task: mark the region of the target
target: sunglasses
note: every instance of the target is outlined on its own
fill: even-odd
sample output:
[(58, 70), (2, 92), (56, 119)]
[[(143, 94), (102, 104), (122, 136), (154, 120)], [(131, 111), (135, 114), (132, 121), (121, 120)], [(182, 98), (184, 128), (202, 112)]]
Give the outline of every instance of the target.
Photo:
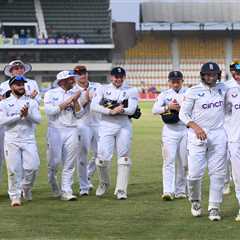
[(240, 64), (235, 64), (235, 68), (238, 70), (240, 70)]
[(15, 80), (20, 81), (25, 81), (27, 79), (23, 76), (17, 75), (16, 77), (15, 75)]

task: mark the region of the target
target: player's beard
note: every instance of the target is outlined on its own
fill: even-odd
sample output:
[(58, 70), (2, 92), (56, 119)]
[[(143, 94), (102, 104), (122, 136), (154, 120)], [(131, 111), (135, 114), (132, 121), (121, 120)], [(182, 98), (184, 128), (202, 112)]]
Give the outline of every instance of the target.
[(25, 89), (21, 90), (23, 91), (13, 90), (12, 91), (16, 96), (20, 97), (24, 95), (25, 95)]

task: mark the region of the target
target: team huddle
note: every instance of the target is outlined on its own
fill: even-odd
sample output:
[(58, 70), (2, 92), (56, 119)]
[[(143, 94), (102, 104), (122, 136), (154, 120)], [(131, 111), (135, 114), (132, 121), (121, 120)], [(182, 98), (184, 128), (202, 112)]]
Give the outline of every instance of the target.
[[(176, 198), (184, 198), (188, 197), (191, 203), (191, 214), (197, 217), (202, 215), (201, 198), (201, 187), (204, 173), (207, 166), (210, 180), (208, 214), (211, 221), (221, 220), (220, 204), (222, 203), (224, 191), (229, 191), (230, 171), (232, 174), (237, 198), (240, 204), (240, 131), (237, 125), (240, 107), (240, 63), (234, 61), (230, 66), (233, 79), (225, 83), (220, 82), (221, 78), (221, 70), (215, 62), (208, 62), (202, 66), (200, 73), (201, 83), (188, 89), (183, 86), (183, 74), (179, 71), (171, 71), (168, 77), (169, 89), (160, 93), (152, 109), (153, 114), (161, 116), (164, 123), (162, 134), (163, 172), (163, 200), (170, 201)], [(80, 65), (69, 71), (62, 71), (58, 73), (53, 88), (46, 92), (44, 96), (44, 109), (48, 119), (47, 141), (48, 179), (53, 195), (65, 201), (69, 201), (77, 199), (72, 190), (73, 178), (76, 167), (79, 178), (79, 196), (86, 196), (93, 187), (91, 179), (97, 169), (99, 184), (96, 190), (96, 196), (101, 197), (108, 191), (110, 184), (110, 176), (111, 162), (114, 152), (117, 156), (117, 179), (114, 193), (117, 199), (127, 199), (127, 190), (132, 161), (130, 155), (132, 135), (132, 117), (137, 119), (142, 115), (138, 105), (138, 90), (125, 84), (126, 73), (124, 69), (120, 67), (113, 68), (111, 72), (111, 84), (102, 85), (88, 80), (88, 72), (85, 66)], [(12, 207), (21, 206), (23, 200), (32, 201), (32, 189), (40, 164), (35, 134), (36, 125), (41, 122), (41, 115), (39, 109), (41, 98), (37, 82), (23, 76), (32, 69), (30, 65), (16, 59), (4, 67), (4, 74), (11, 78), (0, 85), (0, 169), (5, 158), (8, 175), (8, 192)], [(235, 219), (240, 222), (240, 211)], [(87, 159), (91, 151), (92, 159)]]
[[(191, 212), (194, 217), (202, 216), (201, 196), (202, 180), (207, 166), (210, 181), (209, 192), (208, 217), (212, 221), (216, 221), (221, 220), (220, 205), (223, 200), (223, 193), (229, 193), (230, 165), (231, 165), (233, 179), (235, 186), (236, 196), (240, 205), (240, 141), (240, 134), (238, 126), (240, 103), (240, 63), (234, 62), (230, 65), (230, 69), (233, 79), (224, 83), (220, 82), (221, 78), (221, 71), (218, 65), (213, 62), (204, 63), (200, 72), (201, 83), (188, 89), (183, 88), (183, 76), (181, 72), (177, 71), (170, 72), (169, 77), (169, 83), (170, 89), (160, 94), (153, 108), (153, 114), (161, 114), (165, 124), (162, 131), (163, 167), (163, 192), (162, 199), (169, 201), (175, 198), (184, 198), (188, 197), (191, 203)], [(240, 213), (239, 211), (235, 221), (240, 221)]]

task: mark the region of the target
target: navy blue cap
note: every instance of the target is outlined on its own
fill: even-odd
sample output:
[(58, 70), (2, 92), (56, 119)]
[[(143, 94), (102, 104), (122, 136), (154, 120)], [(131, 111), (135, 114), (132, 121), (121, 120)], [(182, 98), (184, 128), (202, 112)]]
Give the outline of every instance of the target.
[(16, 76), (12, 76), (14, 77), (10, 78), (9, 82), (9, 86), (10, 86), (15, 82), (25, 82), (23, 83), (27, 82), (26, 78), (23, 76), (18, 75)]
[(111, 70), (111, 75), (116, 76), (126, 76), (126, 71), (121, 67), (116, 67)]
[(168, 76), (168, 79), (171, 80), (183, 79), (183, 75), (182, 72), (178, 71), (171, 71)]

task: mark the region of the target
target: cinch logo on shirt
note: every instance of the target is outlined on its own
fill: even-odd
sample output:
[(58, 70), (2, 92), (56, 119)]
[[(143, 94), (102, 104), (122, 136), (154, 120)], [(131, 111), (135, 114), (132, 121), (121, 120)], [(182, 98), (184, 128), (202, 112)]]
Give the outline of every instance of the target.
[(220, 100), (220, 101), (213, 103), (203, 104), (202, 107), (204, 109), (217, 108), (223, 106), (223, 101)]
[(235, 104), (234, 107), (236, 110), (240, 110), (240, 104)]

